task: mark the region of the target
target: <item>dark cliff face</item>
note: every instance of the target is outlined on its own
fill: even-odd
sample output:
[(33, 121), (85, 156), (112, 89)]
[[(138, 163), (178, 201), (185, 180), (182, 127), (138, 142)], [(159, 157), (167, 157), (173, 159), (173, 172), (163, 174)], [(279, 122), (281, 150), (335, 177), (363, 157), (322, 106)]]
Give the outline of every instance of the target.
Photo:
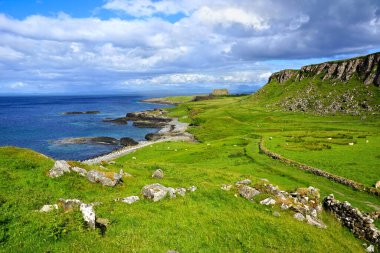
[(377, 53), (366, 56), (344, 60), (341, 61), (327, 62), (319, 64), (303, 66), (300, 70), (285, 70), (274, 73), (270, 76), (269, 81), (275, 80), (282, 83), (294, 77), (296, 82), (308, 77), (321, 76), (322, 80), (335, 80), (345, 82), (351, 79), (356, 74), (360, 81), (363, 81), (367, 85), (373, 84), (380, 87), (380, 52)]

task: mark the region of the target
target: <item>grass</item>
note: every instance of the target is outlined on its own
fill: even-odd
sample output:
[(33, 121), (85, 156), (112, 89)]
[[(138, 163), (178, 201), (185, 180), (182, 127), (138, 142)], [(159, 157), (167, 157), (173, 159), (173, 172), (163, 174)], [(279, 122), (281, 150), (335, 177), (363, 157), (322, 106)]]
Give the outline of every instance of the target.
[[(171, 115), (193, 124), (190, 130), (200, 142), (196, 143), (177, 142), (156, 144), (117, 159), (115, 164), (104, 164), (108, 172), (123, 170), (134, 176), (126, 179), (124, 184), (111, 188), (91, 183), (78, 175), (71, 173), (55, 179), (48, 178), (45, 173), (51, 168), (53, 161), (29, 150), (6, 147), (0, 149), (0, 249), (6, 252), (112, 252), (116, 251), (133, 252), (165, 252), (171, 249), (181, 252), (345, 252), (363, 252), (362, 241), (356, 238), (329, 213), (324, 213), (322, 218), (328, 228), (323, 230), (295, 220), (290, 211), (281, 211), (281, 217), (274, 217), (273, 212), (278, 209), (264, 206), (257, 203), (263, 196), (258, 195), (254, 203), (235, 196), (235, 191), (225, 192), (220, 189), (220, 184), (231, 184), (246, 177), (256, 181), (265, 178), (282, 189), (290, 191), (311, 185), (320, 189), (322, 197), (332, 193), (340, 200), (345, 200), (364, 211), (372, 211), (380, 207), (380, 199), (376, 197), (283, 164), (259, 153), (258, 144), (261, 137), (266, 138), (273, 137), (271, 141), (266, 141), (268, 148), (292, 159), (316, 166), (367, 184), (372, 184), (379, 172), (375, 165), (379, 148), (380, 122), (377, 115), (369, 115), (365, 120), (355, 117), (342, 115), (332, 116), (320, 116), (301, 113), (273, 111), (258, 106), (252, 97), (222, 97), (214, 100), (187, 103), (168, 109)], [(97, 217), (109, 218), (111, 223), (104, 236), (97, 231), (88, 230), (84, 225), (79, 212), (64, 213), (60, 210), (50, 213), (33, 212), (45, 204), (54, 203), (60, 198), (78, 198), (87, 203), (99, 201), (104, 203), (96, 208)], [(146, 200), (142, 200), (132, 205), (114, 203), (114, 199), (139, 194), (144, 185), (157, 182), (170, 187), (187, 187), (194, 185), (198, 187), (197, 191), (175, 199), (166, 199), (156, 203)], [(163, 169), (165, 177), (161, 180), (151, 178), (152, 172), (158, 167)], [(345, 145), (346, 141), (357, 142), (354, 146)], [(88, 169), (99, 168), (95, 165), (84, 167)], [(325, 148), (325, 144), (332, 148)]]

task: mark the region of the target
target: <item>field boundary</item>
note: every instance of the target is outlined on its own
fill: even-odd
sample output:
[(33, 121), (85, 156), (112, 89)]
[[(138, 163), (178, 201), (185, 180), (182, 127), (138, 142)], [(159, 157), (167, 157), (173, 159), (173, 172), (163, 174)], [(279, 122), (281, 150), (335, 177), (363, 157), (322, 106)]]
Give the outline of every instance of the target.
[(363, 184), (354, 181), (325, 171), (317, 168), (306, 165), (301, 163), (284, 157), (267, 149), (264, 145), (264, 140), (262, 137), (259, 143), (259, 151), (272, 158), (280, 161), (284, 163), (312, 173), (316, 175), (324, 177), (330, 180), (350, 187), (355, 190), (362, 191), (372, 194), (376, 196), (380, 196), (380, 190), (373, 187), (368, 187)]

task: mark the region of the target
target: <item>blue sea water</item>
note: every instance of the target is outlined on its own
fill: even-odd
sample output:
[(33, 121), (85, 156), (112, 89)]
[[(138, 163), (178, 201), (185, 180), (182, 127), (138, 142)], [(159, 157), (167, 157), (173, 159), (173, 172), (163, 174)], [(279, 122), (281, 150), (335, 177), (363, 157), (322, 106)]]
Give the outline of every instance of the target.
[[(53, 143), (55, 141), (70, 137), (86, 137), (107, 136), (117, 138), (126, 137), (130, 137), (138, 141), (144, 139), (145, 134), (156, 131), (155, 129), (139, 128), (133, 127), (132, 124), (124, 125), (118, 125), (101, 121), (105, 118), (112, 118), (123, 117), (127, 112), (131, 112), (156, 108), (159, 107), (168, 107), (168, 105), (161, 105), (138, 102), (146, 97), (132, 96), (37, 96), (31, 96), (29, 97), (0, 97), (0, 146), (13, 146), (29, 148), (49, 156), (55, 159), (82, 160), (97, 156), (111, 151), (118, 148), (118, 146), (94, 144), (71, 144), (65, 145)], [(65, 112), (71, 111), (100, 111), (101, 114), (62, 115)]]

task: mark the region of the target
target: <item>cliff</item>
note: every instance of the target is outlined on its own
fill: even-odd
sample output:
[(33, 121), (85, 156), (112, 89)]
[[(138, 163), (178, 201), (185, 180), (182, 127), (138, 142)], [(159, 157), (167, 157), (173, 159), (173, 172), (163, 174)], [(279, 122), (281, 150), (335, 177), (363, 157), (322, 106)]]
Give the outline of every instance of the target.
[(288, 69), (274, 73), (270, 77), (268, 83), (261, 89), (252, 96), (253, 100), (258, 102), (268, 108), (275, 109), (280, 108), (286, 111), (295, 111), (310, 112), (320, 114), (334, 114), (339, 113), (355, 115), (372, 114), (379, 114), (380, 110), (380, 52), (377, 53), (355, 58), (344, 60), (327, 62), (319, 64), (305, 66), (298, 70), (294, 70)]
[(305, 78), (318, 76), (324, 80), (334, 80), (346, 82), (353, 78), (354, 74), (362, 82), (367, 85), (373, 84), (380, 87), (380, 52), (360, 57), (338, 61), (327, 62), (319, 64), (303, 66), (300, 70), (285, 70), (277, 72), (271, 75), (268, 82), (275, 80), (280, 83), (283, 83), (291, 78), (295, 77), (295, 81), (300, 81)]

